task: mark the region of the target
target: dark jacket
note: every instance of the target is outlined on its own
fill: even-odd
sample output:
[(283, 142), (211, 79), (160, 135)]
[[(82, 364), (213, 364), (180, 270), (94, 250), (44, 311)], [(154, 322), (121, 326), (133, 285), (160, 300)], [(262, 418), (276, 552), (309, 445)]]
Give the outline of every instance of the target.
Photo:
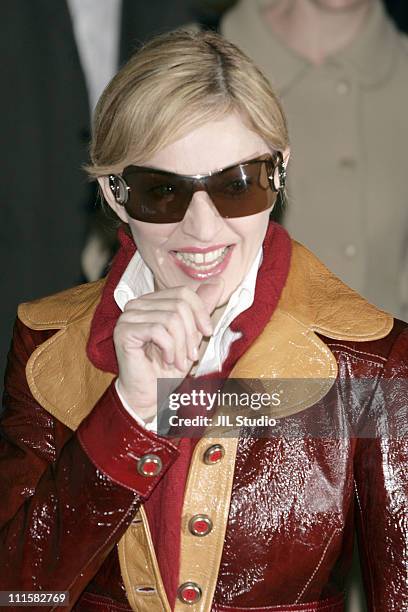
[[(175, 609), (218, 612), (277, 611), (343, 612), (343, 591), (350, 563), (355, 525), (358, 534), (368, 610), (386, 612), (408, 610), (408, 584), (406, 579), (408, 480), (408, 432), (406, 380), (408, 376), (408, 329), (349, 290), (304, 248), (294, 243), (288, 280), (272, 317), (241, 355), (235, 355), (230, 376), (261, 379), (309, 379), (314, 384), (298, 398), (288, 397), (279, 411), (280, 435), (199, 439), (192, 457), (182, 513), (180, 585), (190, 581), (201, 587), (200, 601), (188, 607), (178, 599)], [(86, 354), (94, 311), (110, 297), (102, 287), (113, 286), (110, 278), (20, 307), (9, 368), (0, 456), (2, 468), (0, 523), (1, 553), (0, 590), (68, 590), (73, 610), (130, 610), (153, 612), (169, 609), (143, 504), (179, 456), (176, 442), (143, 430), (122, 407), (114, 387), (115, 374), (95, 366)], [(210, 515), (214, 529), (204, 537), (193, 537), (188, 525), (194, 514)], [(162, 468), (155, 476), (144, 476), (140, 460), (151, 454), (161, 459)], [(224, 457), (212, 466), (202, 461), (207, 448), (217, 443), (224, 447)], [(243, 318), (243, 337), (261, 314), (256, 301)], [(124, 267), (123, 262), (111, 271), (116, 283)], [(362, 391), (351, 382), (369, 381)], [(330, 416), (330, 428), (324, 429), (325, 417)], [(323, 430), (312, 429), (315, 423), (323, 423)], [(380, 384), (389, 384), (387, 394)]]

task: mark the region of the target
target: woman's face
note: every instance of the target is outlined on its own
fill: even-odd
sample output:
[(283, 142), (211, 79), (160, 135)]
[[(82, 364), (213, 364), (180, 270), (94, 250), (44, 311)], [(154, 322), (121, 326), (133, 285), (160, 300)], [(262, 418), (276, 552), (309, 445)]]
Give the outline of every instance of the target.
[[(103, 183), (105, 196), (124, 222), (128, 223), (140, 254), (153, 273), (158, 290), (183, 285), (188, 286), (194, 290), (203, 282), (220, 275), (226, 283), (218, 306), (225, 303), (246, 275), (263, 241), (268, 225), (270, 209), (246, 217), (226, 219), (220, 216), (206, 191), (198, 191), (194, 193), (183, 220), (176, 223), (159, 224), (142, 222), (129, 217), (124, 208), (115, 202)], [(270, 149), (262, 138), (248, 128), (237, 114), (230, 114), (221, 120), (210, 122), (192, 131), (182, 138), (138, 164), (185, 175), (207, 174), (225, 167), (269, 153)], [(208, 267), (212, 256), (220, 259), (213, 269)]]

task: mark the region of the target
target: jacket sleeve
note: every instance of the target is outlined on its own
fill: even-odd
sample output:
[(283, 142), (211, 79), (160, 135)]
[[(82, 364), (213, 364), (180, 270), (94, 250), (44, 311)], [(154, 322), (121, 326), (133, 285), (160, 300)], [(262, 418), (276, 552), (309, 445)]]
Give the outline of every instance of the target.
[[(0, 590), (42, 590), (69, 591), (71, 606), (98, 570), (106, 557), (128, 527), (142, 501), (147, 498), (179, 453), (176, 446), (139, 426), (123, 408), (113, 382), (75, 432), (56, 420), (35, 401), (28, 388), (25, 375), (25, 364), (35, 345), (36, 332), (32, 332), (21, 323), (17, 321), (7, 373), (4, 410), (1, 423), (0, 452)], [(145, 476), (137, 470), (138, 460), (148, 454), (155, 454), (163, 466), (155, 476)]]
[(370, 435), (357, 441), (355, 460), (355, 492), (357, 533), (368, 611), (394, 612), (408, 609), (408, 422), (408, 334), (406, 330), (396, 339), (384, 369), (384, 375), (377, 388), (373, 398), (375, 405), (369, 418), (373, 421), (368, 429)]

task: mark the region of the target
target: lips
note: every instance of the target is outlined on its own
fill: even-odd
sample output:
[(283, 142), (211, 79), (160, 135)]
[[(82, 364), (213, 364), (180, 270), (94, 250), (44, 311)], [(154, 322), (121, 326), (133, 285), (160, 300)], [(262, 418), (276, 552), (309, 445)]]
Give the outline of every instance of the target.
[(171, 251), (170, 253), (176, 265), (186, 274), (192, 278), (199, 279), (206, 279), (220, 274), (227, 267), (234, 245), (224, 246), (226, 245), (216, 245), (206, 249), (202, 249), (191, 247), (178, 251)]

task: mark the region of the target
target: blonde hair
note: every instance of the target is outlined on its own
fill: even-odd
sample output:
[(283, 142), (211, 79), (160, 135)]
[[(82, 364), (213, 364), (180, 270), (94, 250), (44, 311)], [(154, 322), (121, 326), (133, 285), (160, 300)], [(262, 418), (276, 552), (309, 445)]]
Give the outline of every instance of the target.
[(95, 110), (92, 141), (90, 151), (92, 163), (85, 169), (92, 178), (122, 171), (126, 165), (143, 161), (165, 146), (175, 141), (193, 129), (209, 121), (220, 119), (230, 112), (238, 112), (252, 129), (260, 135), (272, 149), (282, 151), (289, 145), (286, 121), (281, 105), (269, 82), (256, 66), (241, 50), (218, 34), (211, 32), (176, 30), (153, 39), (134, 55), (112, 80), (103, 93)]

